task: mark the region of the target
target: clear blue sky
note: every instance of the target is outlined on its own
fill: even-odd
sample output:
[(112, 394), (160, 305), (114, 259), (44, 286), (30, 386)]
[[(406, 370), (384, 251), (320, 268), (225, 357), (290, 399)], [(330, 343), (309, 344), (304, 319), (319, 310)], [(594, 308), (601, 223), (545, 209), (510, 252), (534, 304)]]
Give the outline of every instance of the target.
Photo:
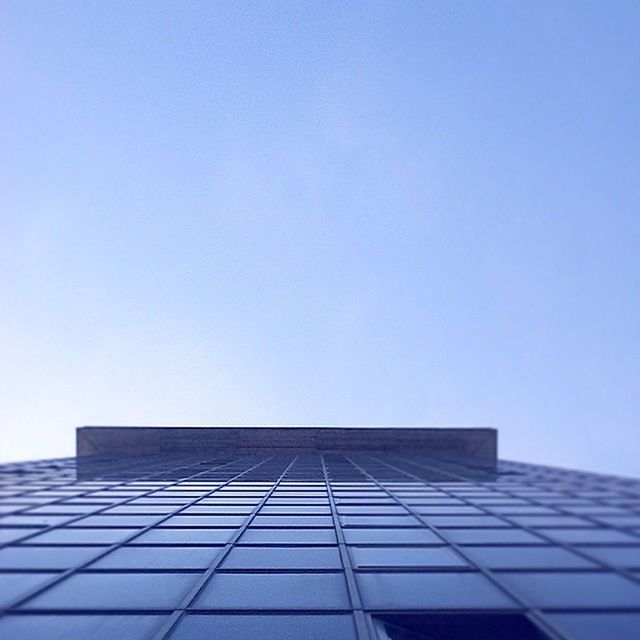
[(300, 423), (490, 425), (500, 428), (502, 457), (629, 474), (640, 474), (640, 5), (636, 2), (46, 2), (3, 2), (1, 130), (3, 140), (0, 226), (0, 455), (5, 461), (72, 454), (74, 428), (81, 424)]

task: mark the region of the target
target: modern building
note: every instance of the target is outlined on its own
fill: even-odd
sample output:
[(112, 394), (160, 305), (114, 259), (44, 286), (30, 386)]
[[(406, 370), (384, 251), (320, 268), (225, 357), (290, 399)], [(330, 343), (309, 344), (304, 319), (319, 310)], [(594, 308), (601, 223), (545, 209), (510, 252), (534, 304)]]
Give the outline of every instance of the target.
[(489, 429), (364, 428), (360, 427), (134, 428), (85, 427), (78, 430), (78, 457), (0, 466), (0, 637), (4, 640), (380, 640), (637, 640), (640, 636), (640, 483), (634, 480), (496, 460), (496, 431)]

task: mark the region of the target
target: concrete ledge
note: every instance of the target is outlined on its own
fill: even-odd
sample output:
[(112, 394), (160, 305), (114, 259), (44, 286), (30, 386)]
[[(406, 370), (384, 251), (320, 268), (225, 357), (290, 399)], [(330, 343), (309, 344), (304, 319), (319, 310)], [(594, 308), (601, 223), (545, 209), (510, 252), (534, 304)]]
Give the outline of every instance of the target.
[(198, 427), (170, 427), (87, 426), (76, 429), (77, 457), (95, 456), (118, 457), (158, 454), (203, 454), (230, 451), (240, 454), (251, 454), (265, 451), (274, 453), (335, 452), (401, 452), (419, 453), (433, 458), (465, 460), (486, 467), (495, 468), (497, 456), (497, 431), (492, 428), (375, 427), (359, 426), (224, 426)]

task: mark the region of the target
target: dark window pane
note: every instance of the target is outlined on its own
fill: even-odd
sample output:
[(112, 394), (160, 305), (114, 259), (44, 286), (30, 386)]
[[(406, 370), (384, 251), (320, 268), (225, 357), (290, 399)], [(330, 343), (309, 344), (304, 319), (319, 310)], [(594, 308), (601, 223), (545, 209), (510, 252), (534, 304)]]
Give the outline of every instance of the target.
[(474, 614), (458, 613), (460, 614), (395, 614), (383, 615), (376, 619), (376, 626), (382, 627), (382, 637), (392, 640), (547, 640), (548, 636), (544, 634), (523, 615), (510, 613)]

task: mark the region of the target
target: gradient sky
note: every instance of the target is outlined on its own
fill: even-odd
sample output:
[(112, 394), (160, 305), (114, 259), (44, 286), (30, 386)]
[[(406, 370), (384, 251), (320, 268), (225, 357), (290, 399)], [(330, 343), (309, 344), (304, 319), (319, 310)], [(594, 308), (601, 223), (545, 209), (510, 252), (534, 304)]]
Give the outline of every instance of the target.
[(0, 278), (0, 456), (4, 461), (72, 455), (75, 425), (88, 424), (294, 423), (488, 425), (499, 427), (502, 457), (631, 475), (640, 474), (640, 9), (638, 2), (95, 2), (4, 1), (2, 11)]

